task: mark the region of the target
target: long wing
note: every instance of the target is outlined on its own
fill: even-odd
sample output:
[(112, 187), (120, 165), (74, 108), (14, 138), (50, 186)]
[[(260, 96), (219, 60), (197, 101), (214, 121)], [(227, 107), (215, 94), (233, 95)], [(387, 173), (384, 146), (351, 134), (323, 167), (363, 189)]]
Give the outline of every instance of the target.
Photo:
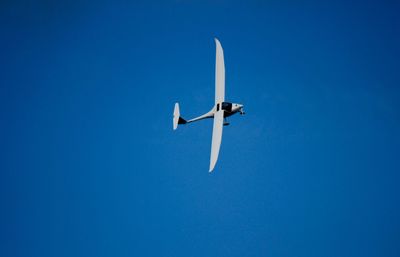
[(223, 50), (221, 45), (218, 39), (215, 38), (216, 46), (216, 64), (215, 85), (215, 104), (224, 102), (225, 98), (225, 74), (224, 57)]
[(212, 141), (211, 152), (210, 163), (210, 167), (209, 172), (212, 172), (216, 164), (218, 158), (222, 137), (223, 125), (224, 111), (220, 110), (214, 114), (214, 121), (213, 126)]

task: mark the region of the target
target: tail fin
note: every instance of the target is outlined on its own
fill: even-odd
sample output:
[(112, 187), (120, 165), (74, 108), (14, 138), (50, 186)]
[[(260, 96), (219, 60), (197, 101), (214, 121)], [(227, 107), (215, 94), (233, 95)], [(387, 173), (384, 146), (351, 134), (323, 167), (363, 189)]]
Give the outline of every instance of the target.
[(175, 103), (173, 119), (173, 129), (176, 130), (178, 126), (178, 124), (186, 124), (187, 122), (186, 120), (181, 117), (180, 118), (180, 113), (179, 104), (177, 103)]

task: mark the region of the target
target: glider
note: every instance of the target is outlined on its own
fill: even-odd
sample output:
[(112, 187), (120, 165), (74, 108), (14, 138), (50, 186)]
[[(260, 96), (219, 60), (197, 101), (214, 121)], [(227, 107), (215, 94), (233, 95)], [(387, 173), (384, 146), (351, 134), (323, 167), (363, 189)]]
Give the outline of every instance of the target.
[(186, 120), (180, 116), (179, 103), (175, 103), (173, 118), (173, 129), (176, 130), (179, 124), (185, 124), (208, 118), (214, 118), (213, 127), (209, 173), (213, 171), (217, 161), (219, 153), (222, 138), (223, 126), (229, 125), (225, 118), (237, 113), (244, 114), (243, 105), (229, 102), (225, 102), (225, 75), (224, 56), (222, 47), (218, 39), (215, 38), (216, 48), (215, 89), (215, 102), (213, 108), (205, 114), (190, 120)]

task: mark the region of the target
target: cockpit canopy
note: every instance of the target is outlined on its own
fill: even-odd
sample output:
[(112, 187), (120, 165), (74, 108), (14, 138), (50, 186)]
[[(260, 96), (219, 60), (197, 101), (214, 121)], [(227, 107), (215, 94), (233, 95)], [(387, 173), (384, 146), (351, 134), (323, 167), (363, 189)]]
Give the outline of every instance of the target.
[(219, 105), (221, 104), (217, 104), (217, 111), (221, 110), (220, 109), (220, 106), (221, 108), (221, 109), (227, 112), (232, 112), (232, 103), (226, 102), (222, 102), (221, 106)]
[(224, 102), (222, 104), (222, 110), (224, 110), (228, 112), (231, 112), (232, 110), (232, 103)]

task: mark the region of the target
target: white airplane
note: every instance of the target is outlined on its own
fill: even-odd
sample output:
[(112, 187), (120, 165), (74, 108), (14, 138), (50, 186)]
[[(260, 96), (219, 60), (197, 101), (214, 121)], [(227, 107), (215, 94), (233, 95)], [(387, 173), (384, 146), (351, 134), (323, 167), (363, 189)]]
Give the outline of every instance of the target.
[(179, 104), (175, 103), (173, 118), (173, 129), (176, 130), (179, 124), (185, 124), (208, 118), (214, 118), (213, 127), (211, 151), (210, 164), (209, 168), (209, 172), (212, 172), (216, 164), (218, 157), (221, 143), (223, 126), (230, 124), (226, 120), (226, 118), (236, 113), (244, 114), (243, 105), (229, 102), (225, 102), (225, 71), (223, 50), (219, 40), (215, 38), (216, 46), (216, 65), (215, 88), (215, 105), (210, 111), (205, 114), (193, 119), (189, 120), (183, 119), (180, 115)]

